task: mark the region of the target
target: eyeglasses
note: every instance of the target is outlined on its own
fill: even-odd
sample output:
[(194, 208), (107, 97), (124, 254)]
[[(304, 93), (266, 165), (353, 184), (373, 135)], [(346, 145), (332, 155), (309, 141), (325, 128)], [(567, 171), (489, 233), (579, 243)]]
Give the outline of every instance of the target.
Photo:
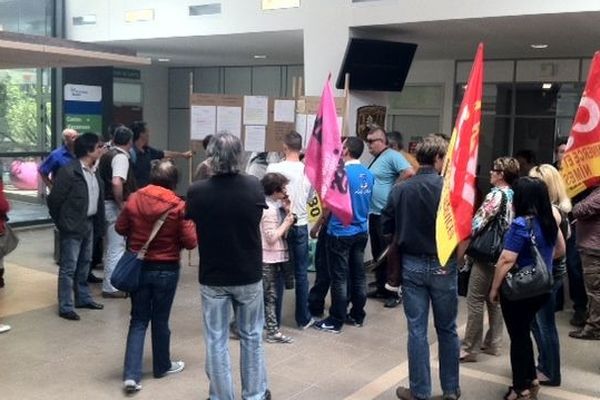
[(374, 139), (366, 139), (365, 141), (369, 144), (371, 144), (377, 141), (382, 141), (384, 140), (380, 138), (376, 138)]

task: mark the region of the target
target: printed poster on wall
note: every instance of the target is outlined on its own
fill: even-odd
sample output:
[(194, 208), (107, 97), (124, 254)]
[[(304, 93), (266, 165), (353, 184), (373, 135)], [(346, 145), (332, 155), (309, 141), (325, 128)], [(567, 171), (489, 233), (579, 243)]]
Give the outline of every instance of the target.
[(190, 122), (191, 140), (202, 140), (209, 135), (213, 135), (216, 131), (216, 106), (197, 106), (191, 105), (191, 120)]
[(244, 125), (268, 125), (268, 96), (244, 96), (244, 118), (243, 116)]

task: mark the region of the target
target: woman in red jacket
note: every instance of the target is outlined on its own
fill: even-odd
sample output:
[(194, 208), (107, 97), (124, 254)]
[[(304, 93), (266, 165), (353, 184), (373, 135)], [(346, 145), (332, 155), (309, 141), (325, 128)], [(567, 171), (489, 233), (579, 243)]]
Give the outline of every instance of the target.
[(139, 289), (131, 294), (132, 308), (124, 365), (124, 391), (131, 393), (141, 390), (142, 364), (145, 333), (149, 322), (152, 321), (153, 372), (155, 378), (179, 372), (185, 367), (183, 361), (170, 361), (170, 333), (168, 322), (179, 276), (181, 248), (192, 249), (197, 245), (196, 231), (193, 222), (184, 219), (184, 202), (174, 192), (178, 179), (177, 168), (169, 161), (155, 161), (152, 166), (149, 185), (132, 194), (128, 199), (116, 222), (116, 231), (127, 238), (129, 248), (137, 253), (147, 240), (155, 223), (164, 212), (169, 211), (167, 218), (155, 238), (149, 245), (142, 270)]
[[(4, 194), (3, 184), (0, 176), (0, 235), (4, 234), (6, 221), (8, 220), (7, 216), (10, 206)], [(3, 257), (0, 257), (0, 288), (4, 287), (4, 262)], [(0, 324), (0, 333), (7, 332), (12, 328), (8, 325)]]

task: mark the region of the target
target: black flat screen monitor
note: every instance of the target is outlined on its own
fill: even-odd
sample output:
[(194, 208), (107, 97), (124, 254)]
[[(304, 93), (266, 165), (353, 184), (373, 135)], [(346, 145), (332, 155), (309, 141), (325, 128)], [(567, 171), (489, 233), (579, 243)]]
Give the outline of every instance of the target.
[(350, 73), (350, 89), (355, 90), (386, 91), (401, 91), (403, 87), (417, 47), (417, 44), (378, 40), (351, 38), (348, 44), (341, 69), (336, 84), (337, 89), (344, 89), (345, 74)]

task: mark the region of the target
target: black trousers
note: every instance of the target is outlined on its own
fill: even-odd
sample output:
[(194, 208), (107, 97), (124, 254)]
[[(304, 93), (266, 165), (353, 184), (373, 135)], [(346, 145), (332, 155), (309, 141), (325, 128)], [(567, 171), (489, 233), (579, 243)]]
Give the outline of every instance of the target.
[(321, 229), (318, 236), (315, 251), (315, 261), (314, 261), (316, 273), (315, 281), (313, 286), (310, 290), (308, 300), (308, 306), (312, 316), (321, 316), (324, 312), (325, 299), (330, 288), (331, 283), (328, 263), (327, 262), (327, 246), (328, 237), (326, 224)]
[(532, 322), (536, 314), (549, 299), (550, 293), (526, 299), (515, 301), (510, 301), (501, 296), (501, 306), (504, 319), (511, 342), (510, 345), (510, 355), (513, 378), (513, 386), (516, 391), (521, 391), (530, 388), (533, 380), (537, 378), (533, 348), (530, 331)]
[[(384, 237), (382, 227), (380, 215), (370, 214), (369, 217), (369, 233), (371, 245), (371, 251), (374, 261), (378, 259), (385, 249), (387, 245), (387, 242)], [(385, 292), (385, 285), (387, 278), (387, 263), (385, 261), (379, 265), (375, 271), (376, 285), (378, 291)]]

